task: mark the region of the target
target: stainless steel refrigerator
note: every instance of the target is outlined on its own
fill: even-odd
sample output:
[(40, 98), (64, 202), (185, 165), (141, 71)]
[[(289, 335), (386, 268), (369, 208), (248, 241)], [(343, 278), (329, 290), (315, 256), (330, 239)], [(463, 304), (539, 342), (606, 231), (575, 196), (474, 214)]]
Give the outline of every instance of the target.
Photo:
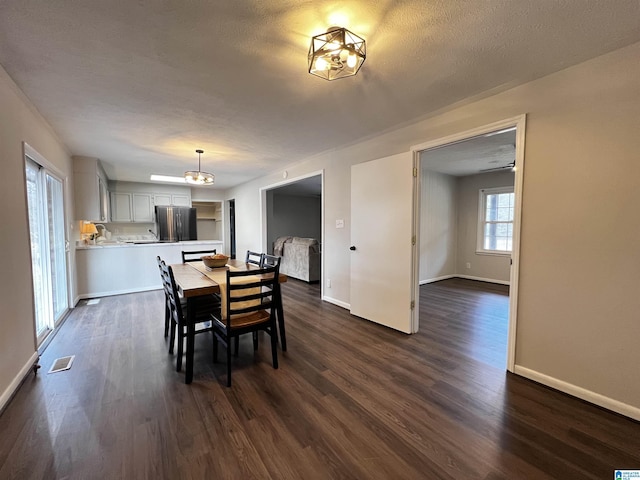
[(156, 232), (160, 241), (175, 242), (189, 240), (197, 240), (196, 208), (187, 207), (156, 206)]

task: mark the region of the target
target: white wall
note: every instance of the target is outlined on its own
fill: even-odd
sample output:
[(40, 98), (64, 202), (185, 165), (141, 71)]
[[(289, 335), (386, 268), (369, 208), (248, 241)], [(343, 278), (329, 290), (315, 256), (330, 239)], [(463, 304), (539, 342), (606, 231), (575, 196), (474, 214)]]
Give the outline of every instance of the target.
[[(477, 240), (479, 189), (485, 188), (513, 186), (515, 177), (514, 172), (506, 171), (459, 177), (457, 187), (458, 221), (458, 237), (456, 259), (456, 274), (465, 275), (480, 279), (484, 279), (502, 282), (510, 282), (510, 256), (504, 256), (481, 254), (476, 254)], [(471, 269), (466, 268), (467, 263), (471, 263)]]
[(457, 222), (457, 181), (456, 177), (422, 169), (421, 174), (420, 242), (420, 254), (419, 279), (421, 283), (432, 281), (456, 274), (456, 260), (458, 227)]
[(277, 194), (277, 191), (267, 191), (267, 252), (272, 253), (273, 242), (280, 236), (296, 236), (306, 238), (314, 238), (321, 242), (321, 197)]
[[(640, 138), (640, 90), (637, 83), (640, 76), (640, 42), (554, 74), (489, 97), (464, 102), (422, 120), (337, 151), (329, 151), (286, 168), (293, 178), (325, 168), (325, 242), (323, 246), (325, 276), (332, 279), (332, 288), (325, 288), (324, 295), (349, 304), (350, 167), (354, 164), (409, 150), (411, 146), (435, 140), (527, 112), (527, 123), (523, 188), (523, 206), (516, 358), (518, 370), (548, 383), (551, 378), (566, 390), (601, 396), (640, 417), (640, 385), (637, 374), (637, 340), (640, 336), (640, 297), (637, 293), (640, 282), (640, 223), (633, 220), (637, 217)], [(280, 171), (230, 190), (228, 198), (236, 198), (239, 250), (260, 247), (259, 188), (278, 182)], [(335, 229), (335, 219), (345, 219), (344, 229)]]
[[(69, 229), (73, 218), (72, 179), (73, 170), (70, 154), (37, 111), (0, 66), (0, 161), (2, 165), (2, 174), (0, 178), (0, 204), (8, 208), (0, 208), (0, 264), (2, 268), (0, 283), (0, 372), (0, 408), (2, 407), (28, 367), (36, 350), (28, 223), (25, 183), (25, 168), (22, 141), (26, 142), (66, 176), (65, 194), (67, 225)], [(72, 288), (75, 293), (75, 277), (72, 277)]]
[[(476, 254), (479, 189), (501, 186), (514, 186), (514, 174), (510, 171), (487, 173), (462, 177), (456, 177), (422, 169), (420, 228), (420, 283), (426, 283), (453, 276), (465, 276), (480, 280), (509, 283), (510, 279), (510, 256)], [(467, 262), (471, 264), (471, 268), (466, 268)]]

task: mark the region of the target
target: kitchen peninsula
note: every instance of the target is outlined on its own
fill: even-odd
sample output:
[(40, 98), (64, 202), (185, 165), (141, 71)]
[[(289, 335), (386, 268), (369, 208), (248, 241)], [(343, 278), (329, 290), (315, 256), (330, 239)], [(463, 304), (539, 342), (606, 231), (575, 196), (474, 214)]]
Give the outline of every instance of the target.
[(134, 243), (130, 242), (114, 242), (91, 245), (81, 245), (76, 247), (76, 261), (78, 296), (76, 300), (137, 292), (162, 288), (156, 257), (159, 256), (169, 264), (182, 262), (181, 251), (211, 250), (215, 249), (219, 252), (223, 252), (223, 241), (187, 241), (171, 243), (163, 242)]

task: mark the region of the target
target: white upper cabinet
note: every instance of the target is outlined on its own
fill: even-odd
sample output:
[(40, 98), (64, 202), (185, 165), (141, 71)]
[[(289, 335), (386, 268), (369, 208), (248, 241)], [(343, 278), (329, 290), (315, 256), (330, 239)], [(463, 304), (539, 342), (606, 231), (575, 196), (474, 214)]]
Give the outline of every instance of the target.
[(191, 196), (189, 187), (178, 187), (160, 186), (151, 184), (115, 181), (110, 183), (111, 199), (111, 222), (126, 222), (149, 223), (155, 222), (155, 206), (191, 206)]
[(191, 200), (190, 195), (186, 194), (176, 194), (164, 193), (160, 194), (156, 193), (154, 196), (154, 202), (156, 206), (182, 206), (191, 207)]
[(178, 194), (172, 194), (172, 205), (177, 206), (191, 207), (191, 199), (190, 195)]
[(111, 192), (110, 196), (111, 200), (111, 222), (133, 222), (132, 195), (129, 193)]
[(154, 216), (153, 199), (151, 194), (132, 193), (133, 211), (133, 222), (154, 222)]
[(74, 166), (74, 191), (75, 213), (75, 220), (83, 220), (97, 222), (107, 222), (109, 218), (109, 213), (108, 180), (106, 175), (99, 160), (95, 158), (74, 156), (73, 158)]

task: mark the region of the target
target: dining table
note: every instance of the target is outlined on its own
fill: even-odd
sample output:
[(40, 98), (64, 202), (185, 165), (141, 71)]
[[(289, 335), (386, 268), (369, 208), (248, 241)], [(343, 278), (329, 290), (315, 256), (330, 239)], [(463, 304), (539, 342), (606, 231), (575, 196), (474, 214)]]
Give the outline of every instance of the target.
[[(259, 270), (259, 266), (236, 259), (229, 259), (224, 267), (216, 268), (206, 267), (202, 261), (189, 262), (171, 265), (178, 292), (187, 300), (186, 324), (187, 328), (186, 343), (186, 362), (185, 383), (190, 384), (193, 378), (193, 360), (194, 356), (195, 318), (197, 298), (203, 296), (213, 294), (224, 295), (226, 291), (220, 284), (226, 282), (226, 270), (244, 271)], [(286, 352), (286, 343), (283, 308), (280, 284), (287, 281), (287, 275), (280, 273), (274, 294), (274, 298), (280, 341), (282, 350)], [(221, 298), (221, 302), (226, 302), (226, 298)]]

